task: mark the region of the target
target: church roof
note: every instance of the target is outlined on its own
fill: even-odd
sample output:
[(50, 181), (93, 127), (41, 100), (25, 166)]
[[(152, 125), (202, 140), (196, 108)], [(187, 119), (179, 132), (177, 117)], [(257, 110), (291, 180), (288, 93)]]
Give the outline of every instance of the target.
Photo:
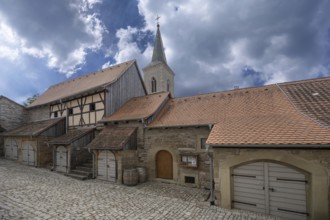
[(120, 108), (120, 109), (110, 116), (103, 119), (100, 121), (105, 122), (120, 121), (135, 120), (146, 119), (154, 114), (159, 110), (162, 105), (169, 97), (169, 92), (162, 92), (158, 93), (155, 93), (150, 95), (138, 97), (135, 97), (131, 99)]
[(161, 35), (159, 25), (158, 23), (157, 28), (156, 37), (154, 45), (153, 53), (152, 58), (152, 62), (156, 62), (159, 61), (165, 63), (167, 63), (166, 58), (164, 51), (164, 49)]
[(93, 91), (98, 90), (103, 90), (105, 86), (111, 84), (117, 80), (126, 70), (136, 62), (134, 59), (130, 61), (112, 66), (94, 73), (92, 73), (68, 80), (50, 87), (40, 96), (31, 104), (27, 107), (33, 107), (48, 104), (58, 100), (63, 99), (80, 94), (81, 93)]
[(214, 125), (208, 138), (207, 143), (214, 145), (272, 145), (304, 145), (330, 145), (330, 131), (314, 122), (309, 118), (297, 111), (283, 92), (277, 85), (270, 85), (257, 88), (250, 88), (200, 95), (170, 99), (154, 120), (148, 127), (152, 128), (161, 127), (174, 127), (191, 126)]

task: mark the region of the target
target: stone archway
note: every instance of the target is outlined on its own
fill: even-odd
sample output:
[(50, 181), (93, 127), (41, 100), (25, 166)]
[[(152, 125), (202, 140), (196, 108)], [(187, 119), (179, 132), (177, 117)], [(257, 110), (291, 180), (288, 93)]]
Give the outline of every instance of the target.
[(169, 152), (165, 150), (161, 150), (157, 152), (156, 157), (156, 176), (157, 178), (166, 179), (173, 179), (173, 158), (170, 152)]

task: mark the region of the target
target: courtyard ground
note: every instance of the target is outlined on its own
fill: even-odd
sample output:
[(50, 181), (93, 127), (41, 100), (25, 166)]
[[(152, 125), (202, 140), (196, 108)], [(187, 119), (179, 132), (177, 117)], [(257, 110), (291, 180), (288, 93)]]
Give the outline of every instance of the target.
[(236, 210), (228, 210), (209, 205), (209, 202), (204, 201), (208, 194), (208, 191), (203, 189), (189, 188), (167, 183), (151, 182), (144, 183), (136, 186), (130, 187), (98, 180), (92, 180), (82, 181), (70, 178), (58, 173), (50, 171), (46, 169), (30, 167), (0, 158), (0, 219), (105, 219), (139, 219), (143, 220), (152, 219), (196, 219), (200, 220), (205, 219), (223, 219), (227, 220), (236, 219), (280, 219), (254, 213)]

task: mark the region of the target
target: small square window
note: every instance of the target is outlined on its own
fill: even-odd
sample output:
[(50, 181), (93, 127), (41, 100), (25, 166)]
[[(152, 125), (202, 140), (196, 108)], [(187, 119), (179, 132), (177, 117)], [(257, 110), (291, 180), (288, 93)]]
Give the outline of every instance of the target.
[(181, 155), (181, 161), (182, 165), (189, 167), (196, 167), (199, 165), (197, 164), (198, 156), (196, 155)]
[(69, 108), (68, 110), (68, 114), (71, 115), (73, 115), (73, 108)]
[(188, 183), (195, 184), (195, 177), (189, 176), (185, 176), (185, 183)]
[(58, 112), (56, 112), (58, 111), (54, 112), (54, 118), (57, 118), (58, 116)]
[(95, 109), (95, 103), (91, 103), (90, 105), (89, 103), (89, 107), (90, 111), (95, 111), (96, 107)]

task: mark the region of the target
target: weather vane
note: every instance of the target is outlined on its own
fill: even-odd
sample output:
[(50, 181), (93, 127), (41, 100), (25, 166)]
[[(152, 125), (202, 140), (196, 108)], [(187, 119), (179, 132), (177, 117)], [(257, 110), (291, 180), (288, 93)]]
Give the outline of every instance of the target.
[(159, 22), (160, 16), (158, 14), (155, 20), (157, 20), (157, 26), (159, 26)]

